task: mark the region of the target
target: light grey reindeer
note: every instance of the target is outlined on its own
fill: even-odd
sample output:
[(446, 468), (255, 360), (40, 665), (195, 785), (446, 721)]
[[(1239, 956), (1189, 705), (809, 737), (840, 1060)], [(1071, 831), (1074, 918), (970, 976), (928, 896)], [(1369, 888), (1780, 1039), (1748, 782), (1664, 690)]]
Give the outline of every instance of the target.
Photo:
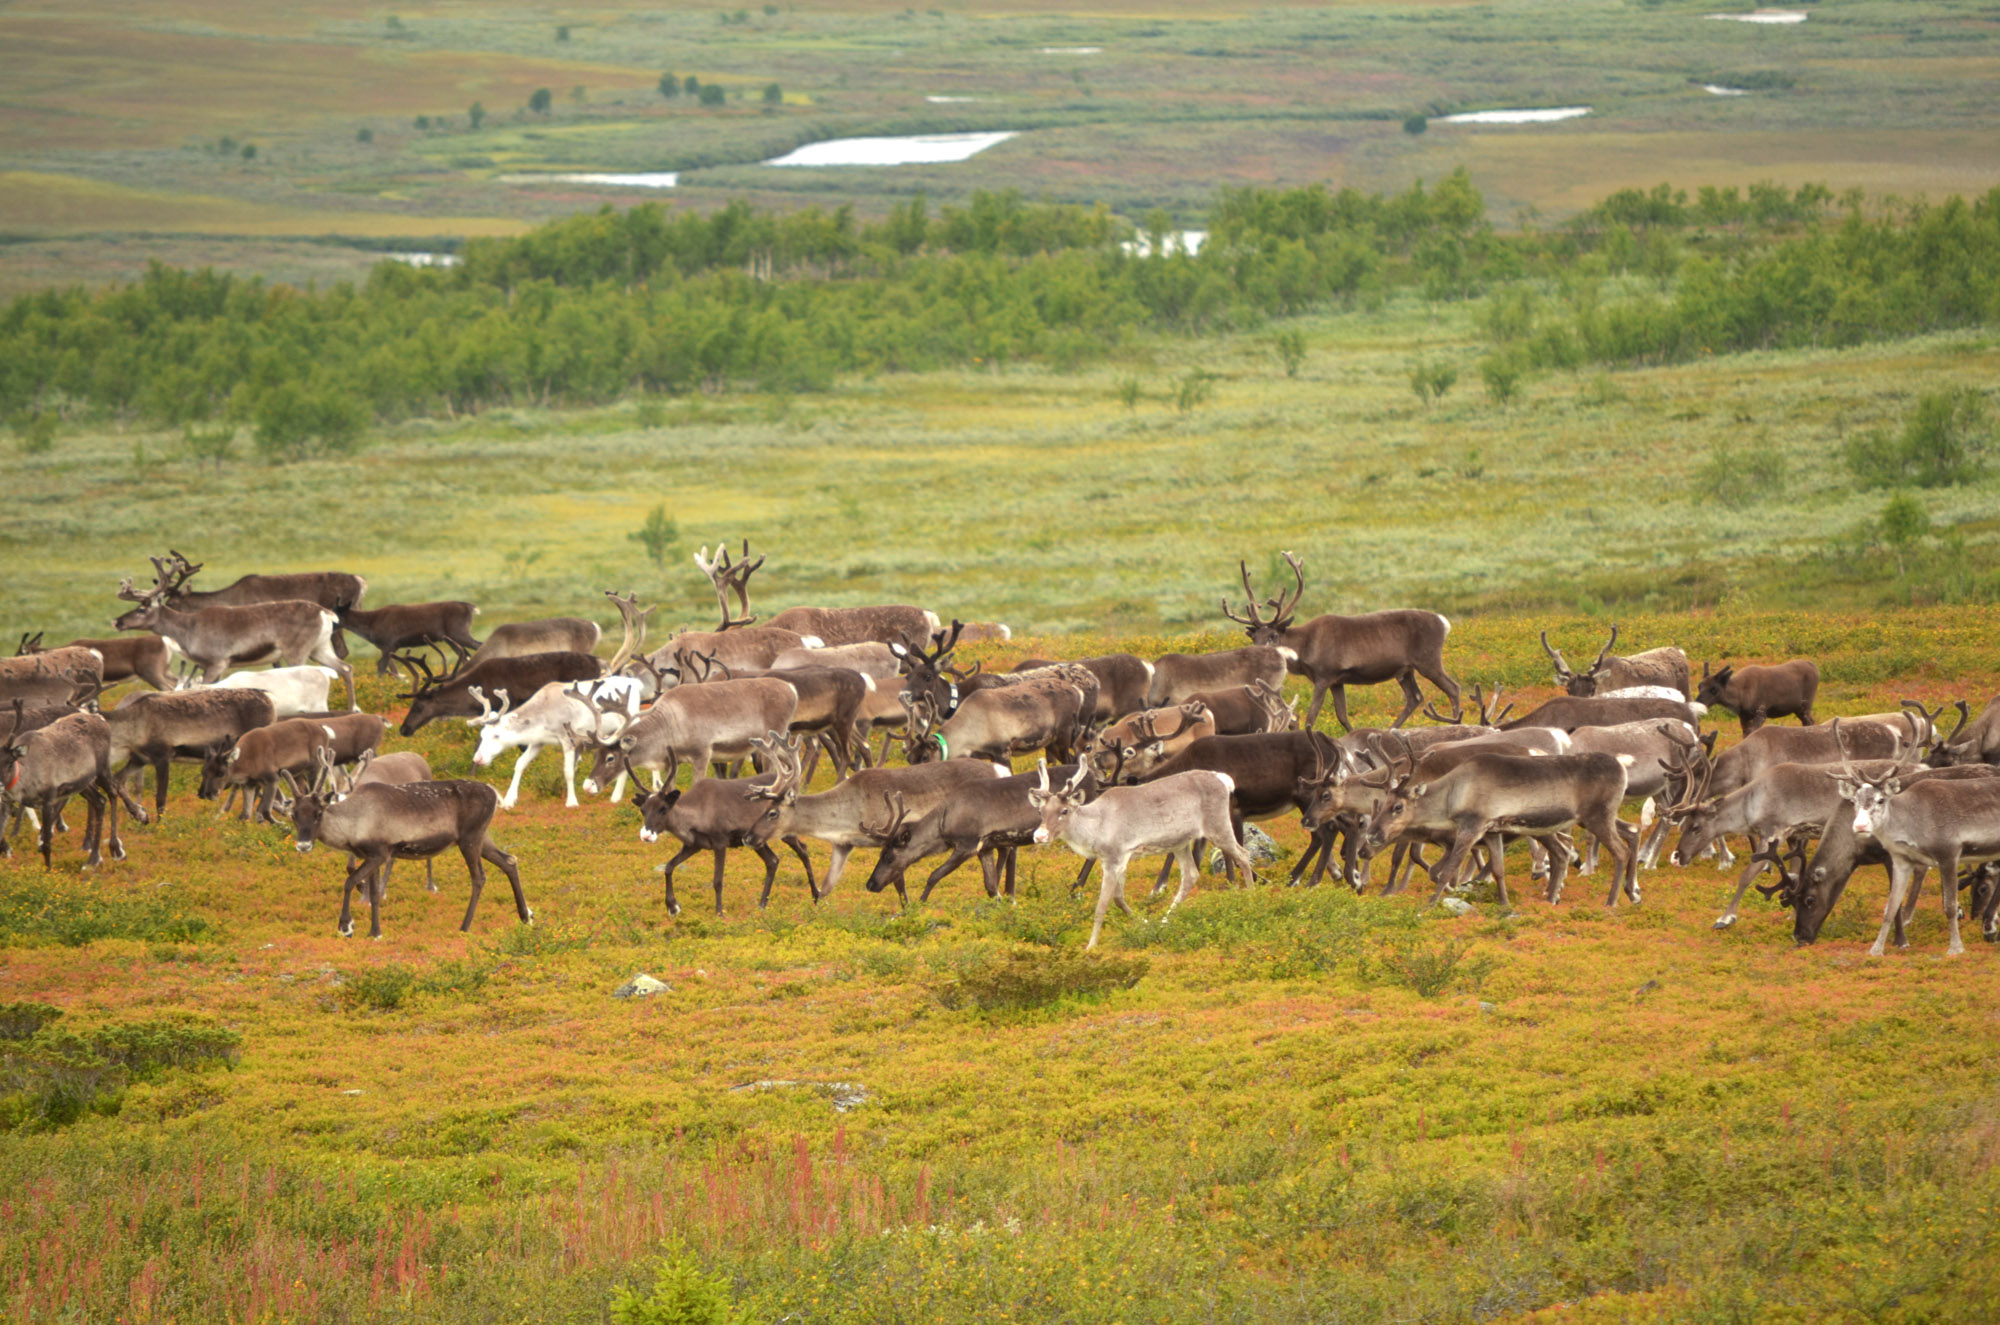
[(1096, 948), (1107, 909), (1114, 903), (1126, 914), (1133, 914), (1124, 892), (1129, 862), (1137, 855), (1169, 852), (1179, 861), (1182, 880), (1161, 922), (1182, 902), (1198, 874), (1193, 844), (1204, 839), (1217, 846), (1245, 878), (1246, 886), (1255, 883), (1253, 865), (1231, 827), (1230, 799), (1235, 783), (1227, 774), (1206, 770), (1190, 770), (1137, 786), (1109, 788), (1091, 802), (1084, 799), (1090, 771), (1085, 766), (1060, 790), (1050, 786), (1046, 761), (1039, 762), (1040, 785), (1028, 795), (1042, 818), (1032, 840), (1043, 845), (1059, 837), (1078, 855), (1102, 863), (1103, 877), (1087, 950)]

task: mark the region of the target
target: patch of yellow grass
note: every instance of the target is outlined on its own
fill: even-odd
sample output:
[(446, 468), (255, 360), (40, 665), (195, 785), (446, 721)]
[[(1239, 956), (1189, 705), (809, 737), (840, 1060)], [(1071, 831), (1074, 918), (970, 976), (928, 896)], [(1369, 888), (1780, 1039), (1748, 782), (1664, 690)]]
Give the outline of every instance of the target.
[(45, 172), (0, 172), (0, 229), (15, 232), (143, 231), (262, 235), (346, 235), (375, 238), (409, 236), (491, 236), (515, 234), (526, 228), (526, 222), (501, 217), (444, 217), (365, 212), (317, 212), (213, 195), (137, 189), (110, 183)]

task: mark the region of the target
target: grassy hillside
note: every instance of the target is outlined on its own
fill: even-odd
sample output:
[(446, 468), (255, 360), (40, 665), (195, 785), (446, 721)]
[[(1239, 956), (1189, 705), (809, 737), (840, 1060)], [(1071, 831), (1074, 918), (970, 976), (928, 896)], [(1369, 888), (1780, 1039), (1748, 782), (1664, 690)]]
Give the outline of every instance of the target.
[[(1665, 368), (1531, 377), (1514, 403), (1494, 405), (1478, 385), (1476, 307), (1402, 299), (1380, 309), (1298, 320), (1307, 351), (1297, 376), (1287, 378), (1269, 332), (1190, 340), (1156, 338), (1108, 366), (1066, 374), (1034, 367), (879, 376), (806, 397), (727, 395), (572, 413), (496, 410), (472, 419), (404, 423), (352, 457), (274, 467), (239, 455), (215, 471), (184, 455), (178, 434), (64, 432), (46, 456), (0, 451), (0, 545), (15, 570), (0, 596), (15, 630), (102, 632), (115, 605), (105, 592), (171, 543), (207, 564), (210, 583), (248, 571), (339, 564), (369, 577), (371, 603), (457, 595), (481, 602), (488, 621), (579, 609), (608, 587), (637, 587), (668, 602), (663, 622), (707, 621), (713, 602), (686, 555), (699, 545), (749, 536), (772, 560), (753, 585), (763, 606), (908, 598), (966, 618), (1007, 620), (1024, 633), (1205, 629), (1243, 557), (1269, 586), (1282, 548), (1307, 557), (1309, 610), (1356, 610), (1419, 602), (1452, 613), (1500, 608), (1672, 613), (1747, 606), (1856, 607), (1994, 598), (1992, 487), (1981, 483), (1920, 493), (1935, 529), (1898, 558), (1869, 531), (1886, 496), (1855, 487), (1840, 455), (1845, 439), (1878, 427), (1899, 429), (1921, 390), (1992, 383), (2000, 353), (1983, 333), (1843, 351), (1750, 355)], [(679, 523), (680, 545), (661, 568), (629, 536), (657, 504)], [(1440, 402), (1420, 404), (1408, 380), (1417, 359), (1455, 364), (1461, 380)], [(1177, 397), (1198, 371), (1209, 395), (1183, 413)]]

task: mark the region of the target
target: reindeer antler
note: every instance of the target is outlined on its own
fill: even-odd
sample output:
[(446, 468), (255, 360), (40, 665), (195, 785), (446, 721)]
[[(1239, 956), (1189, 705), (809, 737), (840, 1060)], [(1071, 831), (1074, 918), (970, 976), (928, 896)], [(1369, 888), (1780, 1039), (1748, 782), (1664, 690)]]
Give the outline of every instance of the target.
[(883, 793), (884, 805), (892, 817), (883, 825), (879, 827), (869, 825), (864, 819), (857, 822), (861, 831), (875, 837), (886, 839), (894, 837), (906, 818), (907, 812), (902, 793), (898, 791)]
[[(766, 558), (761, 556), (752, 561), (750, 557), (750, 545), (747, 538), (742, 541), (742, 561), (733, 561), (725, 543), (718, 541), (715, 558), (708, 558), (706, 545), (693, 555), (694, 562), (710, 580), (717, 594), (722, 620), (719, 630), (750, 624), (758, 619), (748, 614), (747, 584), (751, 575), (764, 564)], [(737, 600), (739, 613), (732, 618), (727, 599), (733, 593)]]
[(1618, 633), (1618, 627), (1615, 622), (1612, 627), (1610, 637), (1589, 669), (1590, 675), (1595, 675), (1604, 667), (1605, 663), (1617, 641)]
[(635, 592), (628, 590), (623, 596), (612, 590), (605, 590), (605, 594), (619, 612), (623, 631), (623, 639), (611, 662), (605, 668), (606, 674), (616, 674), (643, 646), (648, 620), (658, 605), (641, 610), (637, 605)]
[(1548, 633), (1545, 629), (1540, 632), (1541, 646), (1554, 665), (1558, 684), (1565, 684), (1574, 674), (1559, 650), (1550, 645)]

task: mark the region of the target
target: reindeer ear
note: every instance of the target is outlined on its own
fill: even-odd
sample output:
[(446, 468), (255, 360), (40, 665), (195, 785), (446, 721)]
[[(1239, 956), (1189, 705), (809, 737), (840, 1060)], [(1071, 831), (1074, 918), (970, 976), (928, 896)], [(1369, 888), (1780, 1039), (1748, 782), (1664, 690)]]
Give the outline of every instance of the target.
[(1901, 793), (1903, 786), (1901, 779), (1891, 779), (1884, 783), (1882, 789), (1887, 796), (1894, 796)]
[(1835, 781), (1837, 794), (1844, 800), (1852, 800), (1858, 793), (1858, 787), (1853, 781), (1843, 778), (1836, 778)]
[(1420, 796), (1425, 793), (1428, 784), (1415, 784), (1408, 789), (1410, 795), (1416, 796)]

